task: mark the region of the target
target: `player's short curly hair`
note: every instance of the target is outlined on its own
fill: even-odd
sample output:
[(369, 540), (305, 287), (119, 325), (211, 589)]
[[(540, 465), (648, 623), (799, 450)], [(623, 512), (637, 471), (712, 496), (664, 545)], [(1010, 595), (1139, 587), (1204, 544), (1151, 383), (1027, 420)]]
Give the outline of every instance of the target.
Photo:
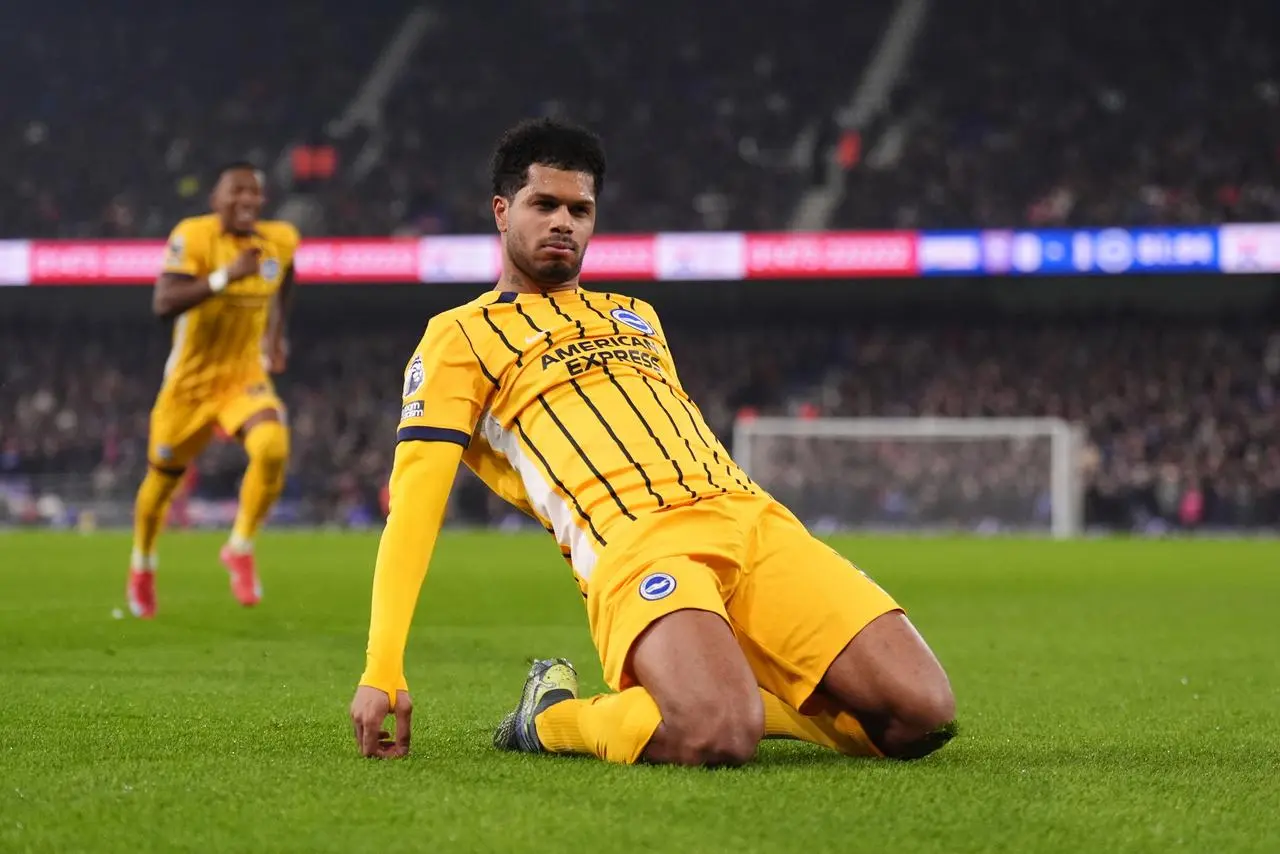
[(527, 183), (529, 167), (536, 164), (566, 170), (592, 174), (596, 196), (602, 192), (606, 170), (606, 160), (602, 142), (596, 134), (578, 125), (550, 118), (523, 121), (507, 130), (499, 140), (491, 161), (492, 190), (495, 195), (510, 199)]
[(261, 178), (265, 178), (265, 174), (261, 167), (251, 161), (245, 160), (236, 160), (219, 164), (211, 174), (211, 184), (216, 185), (228, 172), (237, 171), (248, 171), (253, 172)]

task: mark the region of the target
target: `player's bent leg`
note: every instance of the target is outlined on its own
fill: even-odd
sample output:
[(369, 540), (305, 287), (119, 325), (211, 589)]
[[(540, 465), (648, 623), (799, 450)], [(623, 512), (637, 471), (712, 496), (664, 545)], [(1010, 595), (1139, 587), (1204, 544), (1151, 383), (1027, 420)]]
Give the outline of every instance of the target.
[(632, 647), (631, 668), (637, 682), (648, 691), (660, 712), (661, 722), (645, 749), (643, 757), (648, 762), (708, 766), (742, 765), (752, 760), (764, 735), (764, 707), (755, 677), (727, 622), (719, 614), (700, 610), (681, 610), (668, 614), (650, 625)]
[(243, 548), (250, 544), (284, 488), (290, 447), (288, 431), (276, 410), (266, 410), (254, 415), (245, 422), (239, 434), (249, 460), (248, 466), (242, 484), (239, 507), (232, 533), (232, 543)]
[(233, 594), (245, 606), (255, 605), (262, 597), (262, 586), (257, 574), (252, 541), (284, 489), (289, 451), (289, 434), (278, 412), (267, 408), (246, 419), (238, 432), (250, 460), (242, 482), (237, 515), (230, 538), (220, 556), (229, 573)]
[(921, 758), (941, 748), (955, 736), (956, 703), (948, 678), (934, 654), (901, 610), (878, 616), (853, 638), (829, 667), (821, 685), (821, 692), (858, 721), (876, 746), (888, 757), (900, 759)]
[(764, 701), (727, 625), (719, 615), (701, 610), (679, 610), (663, 617), (650, 626), (635, 646), (633, 669), (640, 684), (616, 693), (577, 700), (577, 677), (570, 664), (562, 659), (534, 662), (517, 709), (506, 717), (495, 732), (495, 746), (510, 750), (593, 755), (611, 762), (630, 764), (645, 762), (715, 767), (746, 764), (754, 757), (765, 728)]
[[(835, 747), (843, 752), (909, 758), (927, 755), (952, 736), (955, 705), (945, 673), (893, 598), (847, 560), (816, 538), (782, 505), (771, 501), (754, 522), (748, 570), (727, 602), (727, 613), (761, 686), (810, 719), (819, 732), (840, 738)], [(770, 735), (792, 728), (791, 737), (807, 738), (814, 730), (782, 715), (772, 715)]]
[(765, 718), (765, 739), (799, 740), (830, 749), (850, 757), (884, 757), (883, 753), (871, 740), (857, 719), (845, 712), (825, 710), (807, 713), (800, 712), (775, 695), (761, 689)]

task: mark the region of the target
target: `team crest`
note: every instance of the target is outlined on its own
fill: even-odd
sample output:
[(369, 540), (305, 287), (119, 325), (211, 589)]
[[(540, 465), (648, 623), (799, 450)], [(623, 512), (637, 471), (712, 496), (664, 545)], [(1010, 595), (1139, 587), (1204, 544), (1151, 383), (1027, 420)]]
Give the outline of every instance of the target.
[(175, 236), (168, 242), (165, 262), (167, 266), (174, 266), (180, 264), (183, 258), (185, 250), (185, 239), (181, 236)]
[(425, 373), (422, 358), (420, 354), (416, 354), (410, 364), (406, 372), (402, 395), (402, 397), (407, 398), (416, 392), (423, 384), (425, 377)]
[(655, 335), (655, 328), (646, 320), (635, 312), (624, 308), (616, 308), (610, 312), (610, 316), (616, 321), (626, 325), (646, 335)]
[(639, 596), (648, 601), (655, 601), (663, 599), (673, 593), (677, 585), (675, 578), (667, 573), (652, 573), (644, 578), (639, 584)]
[(280, 275), (280, 263), (278, 259), (272, 257), (264, 259), (260, 268), (260, 276), (267, 281), (273, 281)]

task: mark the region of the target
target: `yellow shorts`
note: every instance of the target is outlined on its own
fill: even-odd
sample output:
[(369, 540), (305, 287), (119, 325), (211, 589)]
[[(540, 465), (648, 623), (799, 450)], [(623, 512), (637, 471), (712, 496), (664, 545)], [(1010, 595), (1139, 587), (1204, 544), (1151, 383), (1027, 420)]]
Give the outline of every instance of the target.
[(838, 553), (812, 535), (792, 513), (771, 497), (730, 494), (654, 513), (633, 524), (623, 540), (612, 542), (603, 552), (586, 588), (591, 632), (601, 658), (606, 682), (616, 691), (635, 684), (628, 656), (637, 637), (655, 620), (680, 609), (704, 610), (721, 615), (732, 628), (761, 686), (797, 709), (804, 707), (837, 656), (858, 633), (880, 615), (902, 609), (886, 592)]
[(203, 449), (211, 437), (215, 423), (228, 435), (235, 435), (252, 416), (267, 410), (278, 411), (284, 418), (285, 408), (269, 379), (255, 381), (240, 389), (202, 401), (176, 399), (162, 391), (151, 411), (148, 456), (149, 463), (158, 469), (175, 471), (186, 468)]

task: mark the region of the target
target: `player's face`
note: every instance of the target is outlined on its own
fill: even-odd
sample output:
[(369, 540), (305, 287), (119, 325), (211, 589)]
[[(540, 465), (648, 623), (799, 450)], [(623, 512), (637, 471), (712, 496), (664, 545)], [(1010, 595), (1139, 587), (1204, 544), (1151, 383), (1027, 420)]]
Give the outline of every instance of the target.
[(503, 237), (505, 250), (513, 265), (537, 287), (552, 288), (575, 281), (580, 272), (585, 252), (594, 230), (596, 211), (594, 180), (589, 173), (563, 170), (536, 164), (529, 168), (528, 181), (510, 200), (498, 196), (493, 199), (495, 218)]
[(246, 169), (232, 169), (222, 175), (212, 194), (212, 208), (220, 217), (226, 229), (234, 233), (247, 234), (253, 231), (265, 201), (262, 177), (258, 171)]

